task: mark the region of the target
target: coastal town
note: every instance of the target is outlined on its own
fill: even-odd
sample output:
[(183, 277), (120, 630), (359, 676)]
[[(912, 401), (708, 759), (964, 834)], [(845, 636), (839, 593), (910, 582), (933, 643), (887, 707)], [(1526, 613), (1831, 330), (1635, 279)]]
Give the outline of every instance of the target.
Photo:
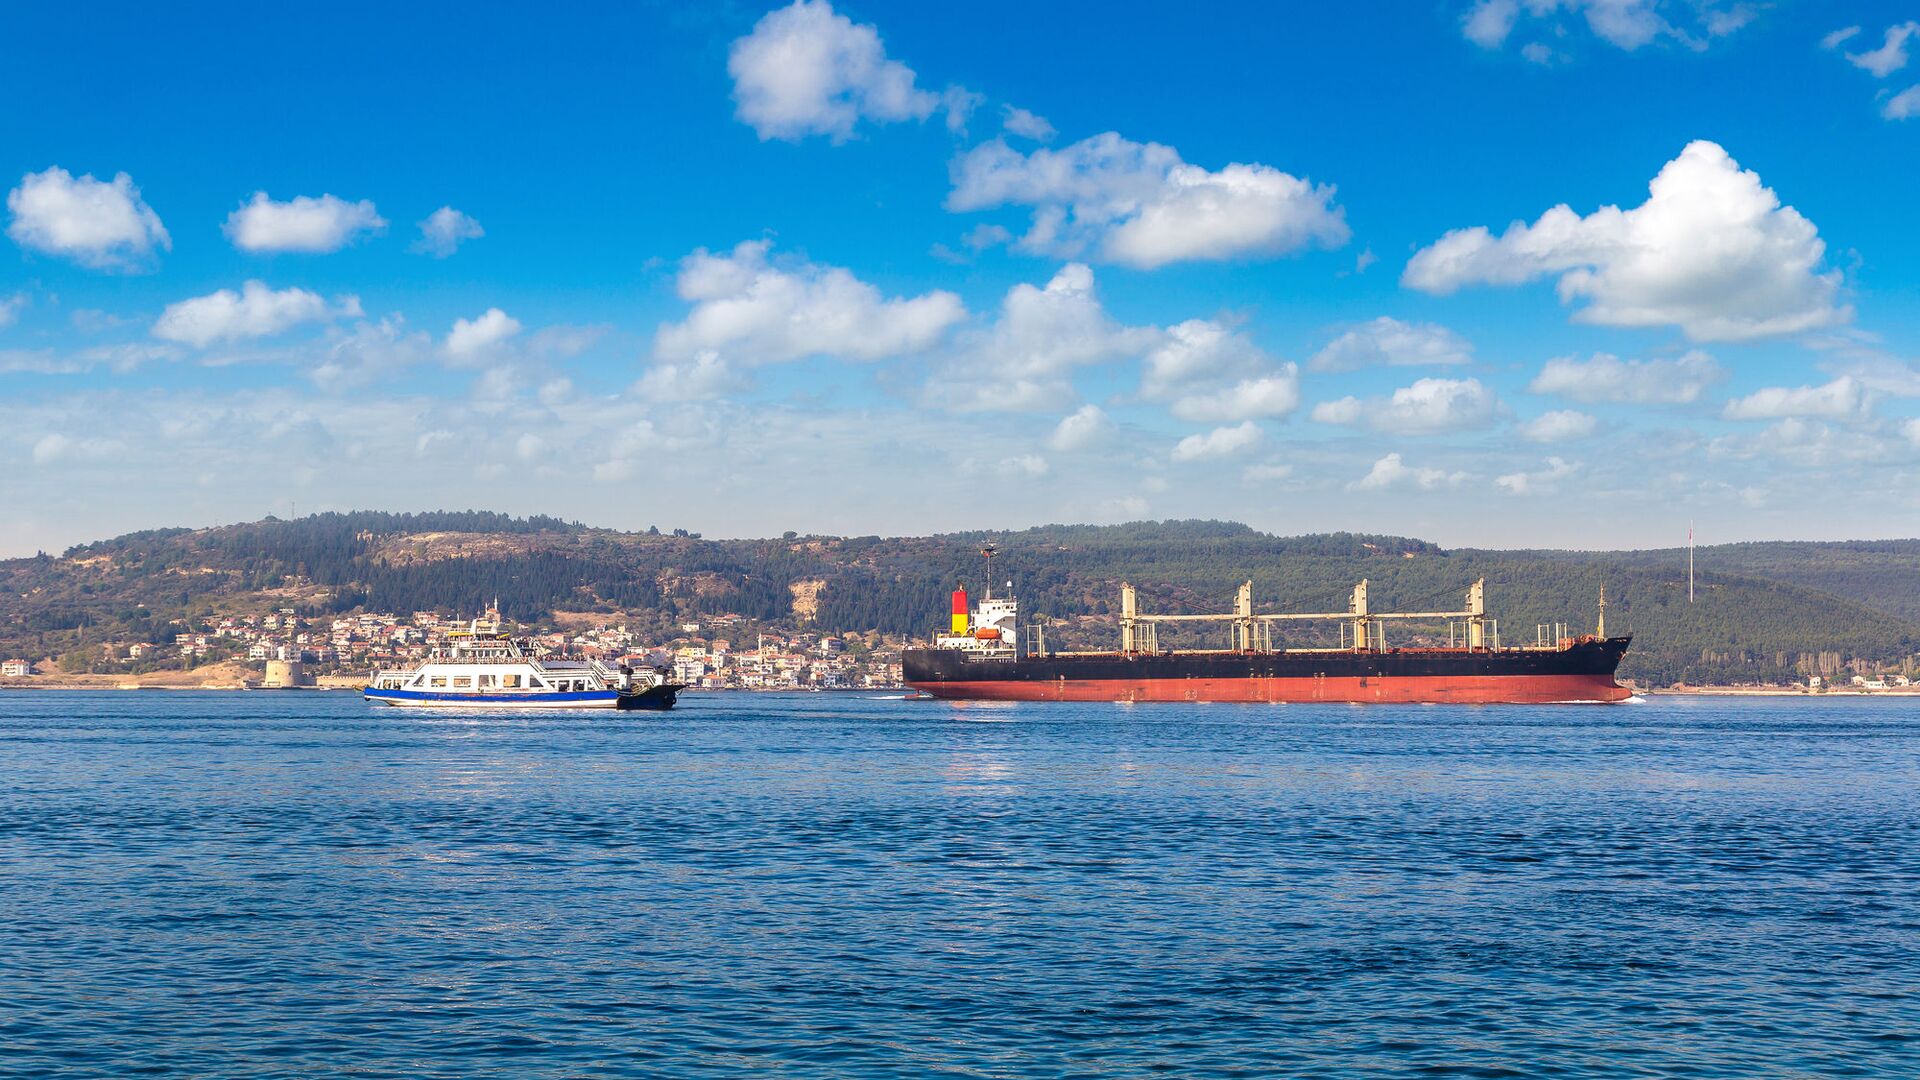
[[(255, 673), (240, 684), (279, 687), (356, 684), (375, 669), (408, 666), (423, 660), (462, 623), (434, 612), (368, 613), (338, 617), (306, 617), (289, 607), (265, 613), (220, 616), (200, 625), (168, 624), (164, 640), (109, 642), (58, 657), (0, 659), (0, 679), (27, 682), (84, 676), (137, 677), (159, 673), (188, 673), (211, 668)], [(568, 628), (534, 627), (519, 635), (532, 656), (590, 660), (663, 670), (691, 690), (885, 690), (900, 686), (899, 643), (875, 634), (808, 633), (749, 627), (743, 617), (722, 614), (675, 625), (676, 635), (653, 641), (620, 622)]]

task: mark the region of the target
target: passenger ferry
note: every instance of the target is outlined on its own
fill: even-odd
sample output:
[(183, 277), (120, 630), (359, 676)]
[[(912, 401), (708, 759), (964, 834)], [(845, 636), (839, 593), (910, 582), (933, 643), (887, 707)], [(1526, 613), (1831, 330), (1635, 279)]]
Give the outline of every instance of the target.
[(390, 705), (415, 707), (664, 710), (674, 706), (680, 685), (668, 681), (661, 672), (650, 669), (638, 673), (625, 664), (614, 670), (594, 661), (548, 659), (529, 655), (512, 636), (502, 631), (497, 605), (463, 629), (452, 630), (428, 658), (411, 668), (375, 671), (363, 694), (367, 700)]

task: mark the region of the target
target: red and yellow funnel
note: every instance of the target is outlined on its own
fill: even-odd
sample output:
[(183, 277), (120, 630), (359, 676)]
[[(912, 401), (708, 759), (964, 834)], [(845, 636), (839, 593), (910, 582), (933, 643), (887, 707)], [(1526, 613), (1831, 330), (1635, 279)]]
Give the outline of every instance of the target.
[(951, 606), (951, 633), (955, 635), (964, 635), (968, 632), (969, 622), (969, 612), (968, 599), (964, 588), (953, 590)]

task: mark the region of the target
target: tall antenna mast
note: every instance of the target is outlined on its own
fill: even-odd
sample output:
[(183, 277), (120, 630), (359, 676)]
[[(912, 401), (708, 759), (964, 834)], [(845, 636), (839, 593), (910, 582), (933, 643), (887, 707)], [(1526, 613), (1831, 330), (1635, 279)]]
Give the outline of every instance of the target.
[(1694, 552), (1694, 526), (1690, 520), (1688, 534), (1688, 594), (1689, 604), (1693, 604), (1695, 597)]

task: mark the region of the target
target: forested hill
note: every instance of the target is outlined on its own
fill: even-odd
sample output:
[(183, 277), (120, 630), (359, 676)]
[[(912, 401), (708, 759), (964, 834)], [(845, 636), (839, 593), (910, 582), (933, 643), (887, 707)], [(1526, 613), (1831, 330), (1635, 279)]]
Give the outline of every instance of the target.
[(1698, 549), (1698, 599), (1687, 603), (1684, 551), (1590, 553), (1446, 549), (1412, 538), (1342, 534), (1277, 538), (1234, 523), (1199, 521), (1067, 526), (909, 538), (797, 536), (752, 540), (710, 540), (682, 531), (618, 532), (549, 519), (464, 512), (327, 514), (198, 530), (155, 530), (77, 547), (60, 556), (0, 561), (0, 656), (47, 656), (101, 641), (169, 640), (177, 619), (199, 626), (210, 616), (292, 607), (309, 614), (373, 611), (471, 613), (497, 597), (508, 616), (530, 624), (583, 613), (615, 616), (665, 638), (684, 620), (731, 613), (768, 626), (920, 635), (944, 616), (949, 588), (985, 584), (981, 545), (997, 545), (991, 577), (1014, 581), (1028, 613), (1047, 617), (1059, 635), (1082, 644), (1110, 644), (1119, 582), (1137, 584), (1149, 611), (1227, 611), (1236, 585), (1251, 578), (1259, 611), (1342, 610), (1353, 582), (1367, 577), (1375, 610), (1456, 607), (1467, 584), (1483, 575), (1509, 641), (1532, 635), (1535, 624), (1560, 621), (1588, 631), (1601, 586), (1609, 596), (1609, 631), (1637, 634), (1623, 674), (1654, 682), (1776, 679), (1851, 658), (1898, 665), (1920, 648), (1920, 542), (1743, 544)]

